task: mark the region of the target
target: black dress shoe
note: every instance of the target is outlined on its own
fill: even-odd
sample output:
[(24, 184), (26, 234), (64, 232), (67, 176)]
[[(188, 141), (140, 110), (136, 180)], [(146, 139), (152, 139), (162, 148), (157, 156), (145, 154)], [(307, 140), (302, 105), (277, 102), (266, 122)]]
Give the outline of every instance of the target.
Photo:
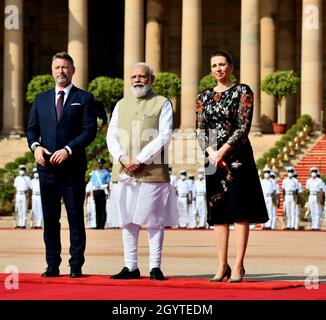
[(59, 277), (60, 273), (60, 272), (58, 267), (50, 266), (49, 266), (43, 274), (42, 272), (42, 277)]
[(140, 277), (140, 272), (138, 268), (133, 271), (128, 271), (130, 270), (126, 267), (124, 267), (119, 273), (111, 276), (111, 279), (139, 279)]
[(71, 267), (70, 277), (73, 278), (79, 278), (83, 277), (83, 276), (81, 268), (77, 267)]
[(160, 268), (152, 268), (152, 270), (150, 272), (150, 279), (155, 280), (165, 280), (165, 278)]

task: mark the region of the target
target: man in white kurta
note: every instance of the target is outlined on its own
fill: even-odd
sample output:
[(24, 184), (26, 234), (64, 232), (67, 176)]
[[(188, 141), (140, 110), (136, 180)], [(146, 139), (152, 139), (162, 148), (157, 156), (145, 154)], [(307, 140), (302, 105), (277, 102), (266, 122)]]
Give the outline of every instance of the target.
[[(26, 229), (26, 221), (28, 209), (28, 193), (31, 186), (31, 179), (26, 174), (26, 165), (19, 165), (19, 176), (15, 177), (14, 181), (15, 193), (15, 219), (14, 223), (16, 228)], [(16, 222), (16, 217), (18, 221)]]
[(115, 208), (114, 212), (119, 214), (122, 225), (122, 234), (124, 249), (124, 261), (125, 265), (121, 272), (111, 277), (113, 279), (131, 279), (140, 278), (140, 272), (138, 268), (138, 257), (137, 253), (139, 232), (142, 225), (147, 226), (149, 243), (149, 261), (150, 279), (155, 280), (165, 280), (164, 276), (161, 270), (161, 258), (165, 226), (178, 225), (177, 207), (176, 196), (169, 180), (169, 176), (167, 156), (167, 148), (171, 140), (172, 130), (173, 109), (170, 100), (153, 93), (150, 88), (154, 78), (152, 69), (146, 63), (138, 63), (132, 67), (131, 82), (131, 90), (133, 94), (120, 100), (115, 106), (107, 133), (107, 145), (110, 153), (114, 159), (112, 171), (112, 184), (111, 197)]
[(306, 190), (307, 188), (309, 194), (308, 199), (308, 204), (311, 217), (311, 229), (314, 230), (319, 230), (321, 226), (321, 221), (322, 203), (321, 203), (323, 188), (323, 181), (318, 177), (317, 176), (318, 172), (317, 168), (314, 167), (310, 169), (311, 176), (306, 182)]
[(33, 179), (31, 180), (32, 200), (32, 221), (34, 221), (34, 229), (38, 229), (42, 228), (43, 222), (43, 215), (41, 198), (40, 191), (40, 186), (39, 175), (36, 168), (33, 171)]

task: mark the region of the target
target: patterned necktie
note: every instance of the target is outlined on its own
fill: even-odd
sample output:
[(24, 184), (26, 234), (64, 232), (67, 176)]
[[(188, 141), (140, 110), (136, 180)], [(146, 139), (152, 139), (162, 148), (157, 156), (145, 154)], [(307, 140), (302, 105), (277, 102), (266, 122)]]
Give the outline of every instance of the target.
[(60, 119), (63, 107), (64, 97), (65, 92), (63, 91), (59, 91), (58, 93), (59, 97), (57, 101), (56, 108), (57, 120), (59, 121)]

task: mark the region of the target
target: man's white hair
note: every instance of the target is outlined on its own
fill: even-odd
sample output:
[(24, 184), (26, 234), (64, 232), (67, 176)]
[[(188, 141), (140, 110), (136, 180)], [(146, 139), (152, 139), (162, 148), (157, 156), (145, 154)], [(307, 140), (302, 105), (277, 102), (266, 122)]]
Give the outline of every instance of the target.
[(148, 73), (150, 77), (154, 75), (154, 72), (151, 66), (148, 64), (144, 62), (139, 62), (135, 64), (132, 67), (132, 72), (135, 68), (142, 67), (147, 69), (147, 73)]

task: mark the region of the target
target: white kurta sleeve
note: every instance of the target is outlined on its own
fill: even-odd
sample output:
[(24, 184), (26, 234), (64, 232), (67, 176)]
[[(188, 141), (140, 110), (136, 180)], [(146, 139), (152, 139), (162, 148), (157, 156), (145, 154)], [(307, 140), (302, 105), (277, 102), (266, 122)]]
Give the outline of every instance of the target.
[(119, 142), (118, 135), (118, 126), (117, 128), (118, 122), (118, 114), (119, 104), (117, 103), (113, 111), (109, 126), (107, 132), (107, 138), (106, 136), (108, 150), (115, 160), (118, 161), (120, 157), (121, 156), (125, 154), (126, 154)]
[(139, 162), (144, 163), (151, 163), (153, 159), (157, 157), (161, 153), (162, 149), (170, 143), (171, 138), (172, 134), (173, 122), (173, 109), (170, 100), (167, 100), (164, 105), (161, 111), (160, 118), (159, 116), (158, 136), (156, 137), (145, 146), (137, 156), (136, 158)]

